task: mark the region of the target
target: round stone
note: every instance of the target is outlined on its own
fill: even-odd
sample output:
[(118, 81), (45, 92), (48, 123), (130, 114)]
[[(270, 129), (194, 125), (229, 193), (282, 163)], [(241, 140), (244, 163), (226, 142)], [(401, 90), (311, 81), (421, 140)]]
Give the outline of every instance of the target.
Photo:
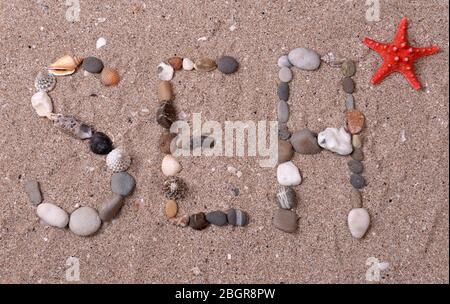
[(356, 189), (360, 189), (364, 187), (365, 186), (365, 182), (364, 178), (360, 175), (358, 174), (352, 174), (350, 177), (350, 182), (352, 186)]
[(193, 68), (194, 70), (194, 63), (191, 59), (187, 58), (184, 58), (182, 64), (182, 66), (184, 70), (191, 71)]
[(107, 154), (112, 151), (113, 147), (113, 145), (111, 139), (105, 134), (101, 132), (95, 132), (90, 139), (90, 148), (93, 153), (103, 155)]
[(277, 92), (277, 94), (280, 100), (285, 101), (287, 102), (289, 98), (290, 93), (289, 88), (289, 84), (286, 82), (281, 82), (278, 87)]
[(278, 164), (280, 164), (291, 160), (294, 154), (294, 151), (292, 146), (290, 142), (285, 140), (279, 140), (278, 143)]
[(348, 226), (351, 233), (353, 237), (358, 238), (362, 238), (365, 234), (370, 224), (370, 218), (369, 214), (366, 209), (362, 208), (354, 208), (349, 212), (347, 222), (348, 220)]
[(66, 211), (52, 203), (42, 203), (38, 205), (36, 212), (39, 218), (43, 220), (47, 224), (55, 227), (62, 228), (66, 227), (69, 221), (69, 217)]
[(70, 216), (69, 227), (72, 232), (80, 236), (89, 236), (93, 234), (98, 231), (101, 225), (101, 220), (96, 210), (90, 207), (81, 207), (73, 212)]
[(290, 141), (295, 151), (300, 154), (317, 154), (322, 150), (317, 141), (317, 134), (312, 132), (308, 129), (301, 129), (291, 135)]
[(345, 103), (347, 111), (355, 110), (354, 109), (355, 107), (354, 102), (354, 98), (352, 94), (348, 94), (347, 96), (346, 103)]
[(285, 186), (296, 186), (300, 184), (302, 180), (301, 177), (299, 170), (291, 161), (289, 161), (278, 165), (277, 170), (277, 179), (279, 184)]
[(175, 71), (177, 70), (181, 70), (182, 68), (183, 59), (180, 57), (175, 56), (168, 59), (168, 63), (172, 66)]
[(309, 71), (315, 70), (319, 67), (321, 62), (320, 57), (316, 52), (310, 49), (306, 48), (298, 48), (291, 50), (288, 55), (289, 62), (296, 67), (301, 69), (304, 70), (311, 70)]
[(112, 220), (118, 213), (122, 207), (124, 203), (124, 201), (123, 196), (113, 193), (111, 196), (104, 201), (99, 209), (99, 215), (100, 219), (106, 222)]
[(351, 172), (357, 174), (359, 174), (363, 172), (363, 164), (359, 161), (353, 159), (348, 162), (348, 167)]
[(363, 161), (364, 159), (364, 154), (361, 148), (354, 149), (352, 153), (351, 152), (351, 157), (355, 160), (359, 161)]
[(129, 195), (134, 189), (136, 182), (135, 184), (135, 179), (129, 173), (125, 172), (121, 172), (117, 173), (114, 173), (111, 180), (111, 188), (112, 192), (120, 195), (125, 196)]
[(201, 213), (194, 214), (190, 216), (189, 221), (189, 226), (194, 229), (197, 230), (201, 230), (205, 229), (208, 225), (208, 222), (204, 213), (203, 212), (199, 212)]
[(298, 219), (297, 215), (293, 211), (282, 209), (277, 209), (273, 218), (273, 225), (278, 229), (285, 232), (290, 233), (294, 233), (297, 229), (298, 225), (297, 223)]
[(222, 56), (217, 62), (218, 70), (225, 74), (231, 74), (237, 71), (239, 67), (239, 64), (236, 59), (230, 56)]
[(350, 205), (354, 208), (358, 208), (362, 207), (362, 198), (361, 194), (359, 190), (354, 188), (351, 188), (350, 195)]
[(99, 59), (95, 57), (88, 57), (83, 60), (82, 66), (84, 70), (90, 73), (101, 73), (101, 70), (102, 72), (104, 66), (102, 61)]
[(349, 77), (353, 76), (356, 72), (356, 67), (355, 63), (351, 60), (347, 60), (343, 62), (341, 66), (341, 70), (344, 76)]
[(297, 202), (295, 190), (293, 188), (284, 186), (279, 186), (278, 189), (276, 196), (276, 200), (280, 208), (289, 210), (295, 207)]
[(290, 63), (287, 55), (283, 55), (278, 58), (277, 63), (278, 67), (282, 68), (283, 67), (288, 67), (288, 68), (292, 67), (292, 64)]
[(348, 77), (344, 77), (342, 81), (342, 84), (344, 92), (349, 93), (347, 94), (351, 94), (353, 93), (355, 88), (355, 84), (352, 78)]
[(289, 119), (289, 107), (287, 103), (285, 101), (281, 100), (278, 103), (277, 111), (278, 121), (280, 123), (286, 123)]
[(171, 155), (172, 154), (168, 154), (163, 158), (161, 166), (162, 171), (165, 176), (174, 176), (179, 173), (182, 169), (181, 165), (176, 158)]
[(220, 211), (214, 211), (206, 214), (206, 220), (210, 223), (217, 226), (223, 226), (227, 224), (227, 216), (224, 212)]
[(291, 133), (287, 127), (288, 126), (284, 123), (279, 123), (278, 126), (278, 138), (282, 140), (287, 140), (291, 137)]
[(280, 81), (285, 82), (290, 82), (292, 79), (292, 73), (291, 69), (290, 69), (286, 67), (282, 67), (279, 72), (279, 77)]
[(176, 217), (176, 216), (178, 212), (178, 206), (175, 200), (168, 200), (166, 203), (165, 207), (165, 211), (166, 217), (170, 219)]
[(237, 226), (245, 226), (247, 225), (249, 221), (248, 216), (244, 211), (237, 209), (230, 209), (226, 212), (227, 216), (227, 220), (230, 225)]
[(362, 146), (362, 139), (361, 135), (357, 134), (354, 134), (352, 137), (352, 144), (355, 150), (356, 149), (360, 149)]

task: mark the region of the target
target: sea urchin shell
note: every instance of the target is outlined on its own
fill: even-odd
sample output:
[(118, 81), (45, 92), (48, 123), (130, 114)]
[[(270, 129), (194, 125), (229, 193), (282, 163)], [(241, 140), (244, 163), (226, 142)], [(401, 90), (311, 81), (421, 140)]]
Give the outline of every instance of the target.
[(187, 190), (187, 187), (185, 183), (181, 178), (177, 177), (169, 177), (164, 181), (163, 188), (164, 193), (166, 198), (176, 200), (181, 199), (184, 197)]
[(113, 173), (126, 171), (129, 167), (131, 163), (131, 158), (125, 149), (119, 147), (113, 150), (107, 155), (106, 159), (106, 163), (109, 169), (115, 172)]

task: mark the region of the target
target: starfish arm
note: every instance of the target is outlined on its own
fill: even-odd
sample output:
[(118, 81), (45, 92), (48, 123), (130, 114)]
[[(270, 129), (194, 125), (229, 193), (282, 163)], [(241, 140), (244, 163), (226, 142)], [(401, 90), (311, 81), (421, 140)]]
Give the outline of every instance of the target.
[(429, 46), (431, 47), (417, 48), (411, 48), (415, 58), (418, 58), (427, 56), (432, 55), (438, 52), (439, 52), (440, 48), (437, 46)]
[(387, 48), (387, 44), (381, 43), (366, 37), (365, 39), (364, 37), (363, 43), (371, 49), (379, 53), (386, 49)]
[(377, 84), (382, 81), (382, 80), (393, 72), (395, 71), (388, 65), (389, 64), (383, 63), (375, 73), (372, 78), (371, 81), (372, 84)]
[(415, 74), (411, 63), (410, 65), (406, 66), (404, 66), (398, 70), (406, 79), (415, 90), (419, 90), (421, 87), (421, 85)]
[(408, 43), (408, 39), (407, 30), (408, 21), (406, 17), (403, 17), (400, 22), (398, 27), (397, 32), (393, 41), (394, 44), (399, 45), (402, 43)]

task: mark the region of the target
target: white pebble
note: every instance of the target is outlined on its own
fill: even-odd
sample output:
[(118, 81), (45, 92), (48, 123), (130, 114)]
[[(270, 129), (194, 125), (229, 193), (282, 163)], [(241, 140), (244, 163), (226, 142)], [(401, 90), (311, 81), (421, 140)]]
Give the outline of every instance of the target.
[(348, 155), (353, 152), (353, 147), (351, 141), (351, 135), (345, 131), (345, 130), (342, 126), (340, 129), (336, 128), (327, 128), (323, 131), (318, 134), (318, 144), (323, 148), (341, 155)]
[(105, 46), (107, 42), (105, 38), (104, 37), (100, 37), (97, 41), (96, 44), (96, 48), (99, 49), (104, 46)]
[(278, 165), (277, 170), (277, 179), (279, 184), (285, 186), (296, 186), (300, 184), (302, 180), (301, 177), (299, 170), (294, 164), (293, 162), (289, 161)]
[(193, 70), (194, 66), (194, 62), (192, 60), (188, 58), (184, 58), (182, 64), (183, 69), (186, 70), (190, 71)]
[(80, 236), (88, 236), (94, 234), (100, 228), (101, 224), (101, 220), (96, 210), (90, 207), (81, 207), (71, 213), (69, 225), (69, 229), (74, 233)]
[(69, 221), (69, 217), (66, 211), (55, 205), (51, 203), (41, 203), (37, 208), (36, 212), (39, 218), (49, 225), (55, 227), (62, 228), (66, 227)]
[(366, 232), (369, 226), (370, 222), (370, 217), (366, 209), (362, 208), (354, 208), (349, 212), (348, 217), (348, 226), (351, 233), (353, 237), (358, 238), (362, 238)]
[(292, 79), (292, 71), (287, 67), (282, 67), (279, 72), (279, 77), (280, 81), (285, 82), (290, 82)]
[(163, 62), (161, 62), (157, 67), (157, 72), (159, 79), (165, 81), (169, 81), (173, 78), (174, 72), (174, 70), (172, 66)]
[(41, 117), (47, 117), (52, 113), (53, 109), (53, 107), (51, 99), (48, 94), (44, 91), (41, 91), (34, 94), (31, 99), (31, 103), (37, 114)]
[(163, 159), (161, 167), (162, 171), (165, 176), (173, 176), (180, 172), (182, 168), (180, 163), (171, 155), (169, 154), (170, 155), (166, 155)]
[(290, 63), (287, 55), (282, 55), (284, 56), (280, 56), (277, 62), (278, 67), (282, 68), (283, 67), (288, 67), (288, 68), (292, 67), (292, 64)]
[(321, 60), (319, 55), (314, 51), (310, 49), (306, 48), (298, 48), (291, 50), (288, 55), (289, 62), (296, 67), (301, 69), (304, 70), (315, 70), (320, 66)]

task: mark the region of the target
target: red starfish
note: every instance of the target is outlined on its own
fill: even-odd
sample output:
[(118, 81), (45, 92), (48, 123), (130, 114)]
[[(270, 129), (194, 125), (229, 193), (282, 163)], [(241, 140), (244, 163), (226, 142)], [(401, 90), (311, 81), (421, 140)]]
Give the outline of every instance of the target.
[(424, 48), (416, 48), (409, 45), (407, 34), (407, 19), (405, 16), (399, 24), (396, 35), (391, 43), (386, 44), (375, 41), (366, 37), (363, 41), (367, 46), (378, 53), (383, 59), (383, 63), (373, 76), (371, 81), (374, 85), (378, 83), (393, 72), (398, 72), (404, 75), (404, 76), (413, 88), (417, 90), (421, 88), (421, 85), (416, 76), (414, 70), (414, 61), (419, 58), (437, 53), (440, 47), (432, 46)]

